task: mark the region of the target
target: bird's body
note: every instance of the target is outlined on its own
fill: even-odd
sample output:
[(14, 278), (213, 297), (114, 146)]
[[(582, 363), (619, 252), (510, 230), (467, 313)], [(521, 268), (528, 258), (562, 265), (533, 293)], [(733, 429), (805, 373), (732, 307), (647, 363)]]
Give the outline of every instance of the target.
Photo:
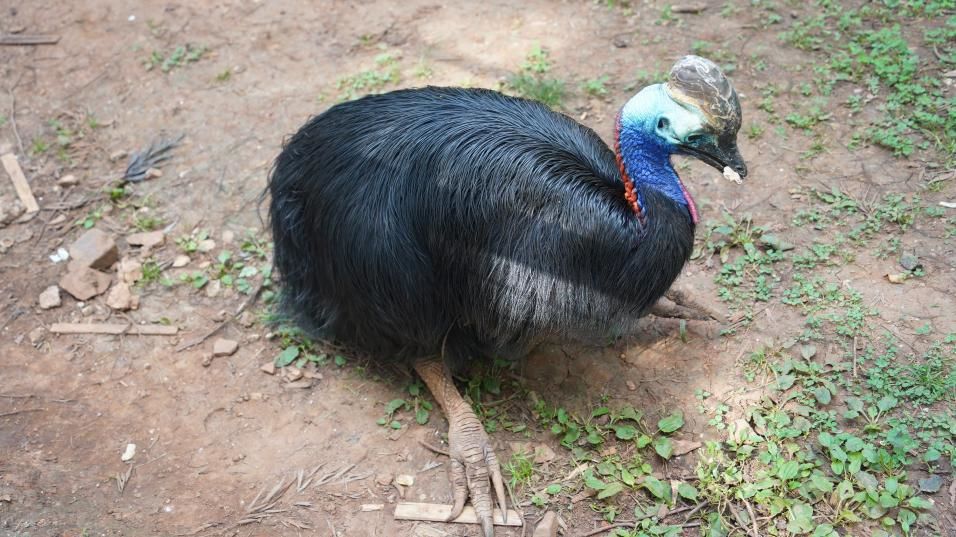
[(624, 106), (617, 120), (613, 151), (591, 130), (540, 104), (487, 90), (440, 88), (402, 90), (339, 104), (309, 121), (288, 141), (276, 162), (269, 184), (275, 265), (282, 280), (285, 309), (313, 334), (384, 359), (409, 358), (449, 419), (449, 468), (454, 488), (453, 519), (470, 495), (486, 537), (493, 537), (491, 486), (504, 510), (504, 486), (499, 465), (480, 421), (456, 389), (445, 360), (521, 354), (538, 342), (601, 339), (626, 329), (667, 291), (691, 253), (698, 210), (670, 162), (674, 153), (690, 154), (720, 169), (730, 166), (743, 176), (747, 171), (735, 144), (741, 114), (735, 90), (711, 61), (687, 56), (674, 66), (668, 84), (645, 87)]
[[(287, 291), (288, 309), (317, 332), (377, 357), (418, 357), (439, 352), (443, 343), (450, 356), (464, 358), (513, 351), (543, 340), (581, 340), (617, 333), (630, 324), (668, 289), (691, 252), (694, 227), (686, 207), (651, 185), (637, 184), (642, 203), (640, 216), (630, 206), (615, 155), (593, 131), (540, 104), (487, 90), (427, 88), (393, 92), (341, 104), (314, 118), (290, 140), (277, 162), (271, 189), (276, 261)], [(665, 154), (659, 164), (673, 171)]]

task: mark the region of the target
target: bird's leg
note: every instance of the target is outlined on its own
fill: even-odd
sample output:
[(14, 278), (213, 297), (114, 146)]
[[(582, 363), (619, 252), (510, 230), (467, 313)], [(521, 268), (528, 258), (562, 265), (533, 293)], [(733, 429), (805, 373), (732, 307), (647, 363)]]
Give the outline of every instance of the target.
[(710, 309), (697, 303), (681, 291), (674, 289), (670, 289), (665, 294), (648, 312), (658, 317), (703, 321), (714, 321), (718, 320), (718, 314), (714, 312)]
[(492, 485), (503, 517), (507, 517), (503, 480), (499, 464), (482, 424), (469, 405), (461, 396), (454, 385), (450, 371), (440, 358), (425, 358), (415, 362), (414, 367), (445, 413), (449, 423), (449, 433), (450, 478), (453, 488), (454, 505), (449, 520), (453, 520), (460, 515), (469, 496), (475, 509), (485, 537), (493, 537), (493, 502), (491, 494)]

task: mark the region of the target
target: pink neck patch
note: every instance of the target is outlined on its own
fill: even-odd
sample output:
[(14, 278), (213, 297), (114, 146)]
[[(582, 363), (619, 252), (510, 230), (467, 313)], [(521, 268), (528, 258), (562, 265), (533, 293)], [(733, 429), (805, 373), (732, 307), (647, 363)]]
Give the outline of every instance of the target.
[(692, 221), (694, 225), (698, 224), (699, 220), (699, 216), (694, 202), (691, 196), (678, 175), (678, 183), (684, 197), (687, 202)]

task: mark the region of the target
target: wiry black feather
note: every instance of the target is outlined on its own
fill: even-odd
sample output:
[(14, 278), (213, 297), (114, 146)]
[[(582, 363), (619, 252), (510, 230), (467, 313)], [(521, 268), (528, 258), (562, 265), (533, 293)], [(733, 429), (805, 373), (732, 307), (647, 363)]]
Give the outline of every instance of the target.
[(312, 333), (385, 358), (436, 355), (446, 341), (448, 354), (458, 358), (523, 351), (542, 340), (579, 340), (606, 336), (626, 328), (670, 286), (691, 253), (694, 231), (685, 208), (650, 188), (642, 191), (647, 218), (643, 228), (626, 202), (622, 180), (612, 152), (593, 131), (537, 103), (486, 90), (429, 88), (397, 91), (340, 104), (307, 122), (288, 142), (277, 159), (269, 184), (275, 261), (283, 287), (285, 309)]

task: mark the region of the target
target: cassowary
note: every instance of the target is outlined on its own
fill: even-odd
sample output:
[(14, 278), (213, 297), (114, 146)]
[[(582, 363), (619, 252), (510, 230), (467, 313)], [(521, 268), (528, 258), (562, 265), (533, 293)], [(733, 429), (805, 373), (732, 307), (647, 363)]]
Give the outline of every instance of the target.
[(505, 500), (501, 471), (483, 426), (454, 385), (449, 364), (496, 355), (516, 356), (543, 341), (577, 341), (621, 332), (652, 307), (675, 280), (691, 253), (698, 211), (671, 163), (672, 154), (688, 154), (725, 171), (746, 175), (746, 167), (735, 142), (741, 121), (739, 101), (730, 82), (711, 61), (690, 55), (675, 64), (666, 83), (647, 86), (627, 102), (618, 116), (613, 150), (590, 129), (541, 104), (483, 89), (436, 88), (400, 90), (340, 104), (313, 118), (289, 139), (275, 162), (268, 186), (275, 266), (281, 278), (284, 309), (309, 333), (387, 360), (409, 360), (449, 419), (450, 469), (456, 519), (470, 494), (486, 536), (493, 536), (491, 487), (504, 514)]

